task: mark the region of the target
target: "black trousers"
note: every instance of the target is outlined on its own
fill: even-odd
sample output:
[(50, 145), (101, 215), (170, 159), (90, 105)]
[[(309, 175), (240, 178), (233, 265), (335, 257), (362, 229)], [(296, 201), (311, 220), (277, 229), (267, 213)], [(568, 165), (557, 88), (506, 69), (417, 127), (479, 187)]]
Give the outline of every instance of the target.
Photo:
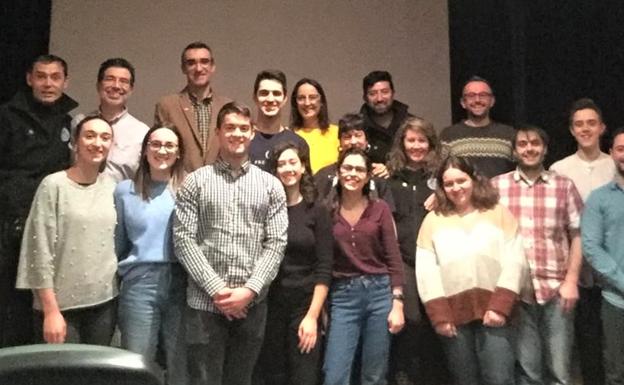
[(277, 290), (269, 291), (267, 324), (264, 343), (256, 369), (256, 376), (258, 384), (271, 385), (317, 385), (319, 381), (322, 339), (321, 340), (320, 319), (317, 325), (317, 341), (315, 347), (308, 353), (301, 353), (297, 347), (299, 342), (298, 331), (299, 326), (306, 314), (312, 298), (312, 294), (297, 291)]
[(24, 345), (33, 343), (33, 325), (32, 294), (31, 290), (19, 290), (15, 289), (17, 269), (23, 228), (21, 220), (13, 218), (0, 218), (0, 348), (14, 346)]
[(603, 385), (605, 382), (605, 373), (603, 363), (603, 330), (601, 320), (601, 307), (602, 299), (600, 287), (595, 286), (591, 288), (579, 287), (579, 300), (577, 304), (575, 316), (575, 327), (576, 343), (578, 348), (581, 371), (584, 385)]
[(265, 329), (267, 309), (266, 300), (249, 308), (246, 318), (229, 321), (224, 315), (193, 309), (187, 306), (185, 316), (188, 368), (190, 385), (250, 385), (254, 368), (262, 345)]

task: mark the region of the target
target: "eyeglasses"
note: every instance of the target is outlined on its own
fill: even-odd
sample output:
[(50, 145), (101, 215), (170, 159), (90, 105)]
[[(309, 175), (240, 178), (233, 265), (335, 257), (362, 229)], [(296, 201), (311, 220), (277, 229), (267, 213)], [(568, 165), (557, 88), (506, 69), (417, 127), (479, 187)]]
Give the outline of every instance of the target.
[(171, 142), (167, 142), (163, 143), (158, 141), (149, 141), (148, 144), (150, 150), (156, 152), (160, 151), (163, 147), (167, 153), (172, 153), (176, 152), (178, 148), (177, 144)]
[(481, 99), (487, 99), (493, 96), (492, 93), (485, 92), (477, 93), (471, 92), (463, 95), (464, 98), (470, 100), (474, 100), (478, 98)]
[(350, 173), (354, 171), (359, 174), (366, 174), (368, 170), (367, 169), (366, 167), (358, 166), (354, 166), (347, 164), (342, 164), (340, 167), (340, 171), (343, 173)]

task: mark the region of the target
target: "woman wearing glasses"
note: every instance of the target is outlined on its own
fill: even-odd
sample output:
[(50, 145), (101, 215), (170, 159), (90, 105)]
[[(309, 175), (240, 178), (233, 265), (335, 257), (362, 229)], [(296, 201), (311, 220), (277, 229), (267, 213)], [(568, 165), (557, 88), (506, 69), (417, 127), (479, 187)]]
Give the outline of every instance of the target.
[(333, 213), (333, 233), (335, 240), (333, 279), (330, 295), (330, 323), (324, 367), (326, 385), (348, 384), (359, 340), (361, 343), (361, 385), (385, 384), (388, 363), (391, 334), (398, 333), (404, 325), (403, 304), (403, 267), (391, 212), (387, 204), (376, 197), (369, 187), (372, 165), (369, 157), (362, 149), (352, 148), (341, 154), (338, 161), (338, 184), (330, 196)]
[(310, 149), (311, 170), (314, 174), (322, 168), (335, 162), (338, 156), (339, 141), (338, 126), (329, 123), (327, 101), (324, 90), (318, 82), (312, 79), (304, 78), (295, 83), (291, 97), (291, 128), (307, 142)]
[(184, 175), (182, 162), (183, 150), (181, 139), (176, 130), (166, 127), (155, 127), (148, 131), (143, 141), (139, 167), (134, 179), (120, 182), (115, 190), (114, 196), (118, 221), (115, 230), (115, 246), (118, 259), (118, 273), (122, 279), (119, 309), (119, 321), (122, 347), (144, 355), (154, 361), (160, 337), (166, 358), (168, 384), (184, 384), (186, 380), (186, 357), (181, 326), (181, 317), (185, 304), (186, 274), (173, 255), (171, 229), (171, 219), (174, 208), (175, 191), (182, 182)]

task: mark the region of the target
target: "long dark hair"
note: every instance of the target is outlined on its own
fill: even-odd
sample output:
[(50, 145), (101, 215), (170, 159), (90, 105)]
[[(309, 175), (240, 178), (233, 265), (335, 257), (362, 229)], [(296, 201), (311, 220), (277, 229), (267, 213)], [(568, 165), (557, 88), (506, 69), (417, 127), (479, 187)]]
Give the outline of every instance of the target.
[(302, 165), (304, 166), (305, 171), (302, 175), (299, 185), (299, 189), (304, 201), (309, 205), (314, 203), (317, 196), (317, 192), (312, 175), (309, 156), (308, 152), (306, 151), (300, 146), (290, 141), (277, 143), (271, 151), (268, 161), (268, 166), (270, 173), (277, 177), (277, 167), (278, 159), (284, 151), (291, 149), (296, 152)]
[(303, 127), (303, 118), (299, 112), (297, 106), (297, 102), (296, 100), (299, 87), (305, 84), (309, 84), (315, 87), (320, 96), (320, 103), (321, 103), (318, 117), (319, 123), (319, 127), (324, 134), (329, 126), (329, 116), (326, 95), (320, 83), (315, 80), (308, 78), (303, 78), (295, 84), (290, 98), (291, 104), (291, 120), (290, 124), (291, 128), (296, 129)]
[(171, 169), (171, 178), (169, 182), (169, 186), (175, 193), (184, 180), (185, 174), (182, 160), (184, 155), (184, 147), (182, 138), (177, 129), (171, 124), (153, 126), (149, 129), (144, 138), (142, 143), (140, 160), (138, 169), (133, 179), (135, 190), (144, 200), (148, 201), (150, 196), (150, 186), (152, 182), (149, 164), (147, 158), (147, 152), (149, 151), (148, 144), (152, 133), (157, 130), (163, 128), (170, 130), (175, 134), (178, 140), (178, 149), (177, 158)]
[(429, 151), (425, 158), (423, 168), (430, 174), (434, 174), (440, 162), (440, 144), (434, 128), (432, 124), (424, 119), (419, 117), (408, 117), (400, 127), (395, 135), (387, 164), (390, 174), (392, 174), (406, 167), (408, 163), (407, 157), (405, 153), (404, 139), (408, 130), (420, 133), (425, 136), (429, 144)]
[(437, 185), (435, 193), (438, 202), (435, 212), (444, 215), (449, 215), (457, 212), (455, 206), (448, 198), (444, 190), (443, 176), (447, 169), (454, 168), (460, 170), (468, 175), (471, 179), (473, 183), (473, 188), (471, 198), (471, 203), (473, 207), (479, 210), (488, 210), (494, 208), (499, 200), (499, 193), (490, 183), (489, 179), (477, 172), (475, 168), (470, 161), (465, 158), (451, 155), (443, 161), (436, 175)]
[[(372, 180), (372, 163), (371, 159), (365, 150), (357, 148), (350, 148), (340, 153), (336, 164), (337, 166), (336, 172), (340, 173), (340, 167), (348, 156), (353, 155), (359, 155), (364, 159), (366, 166), (369, 182), (363, 188), (362, 193), (370, 200), (378, 200), (378, 195), (376, 189), (370, 187), (375, 184)], [(325, 203), (333, 213), (339, 212), (342, 195), (342, 187), (339, 181), (332, 188)]]

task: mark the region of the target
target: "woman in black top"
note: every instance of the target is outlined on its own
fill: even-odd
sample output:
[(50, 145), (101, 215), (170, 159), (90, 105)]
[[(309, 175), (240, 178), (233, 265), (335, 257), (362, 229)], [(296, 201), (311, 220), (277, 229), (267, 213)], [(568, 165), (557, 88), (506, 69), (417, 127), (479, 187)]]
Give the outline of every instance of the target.
[(267, 385), (289, 384), (294, 385), (317, 385), (320, 369), (320, 317), (330, 284), (333, 259), (332, 223), (328, 209), (315, 202), (316, 193), (310, 169), (309, 154), (296, 144), (288, 142), (278, 144), (273, 150), (269, 162), (270, 171), (282, 182), (286, 193), (289, 219), (288, 240), (284, 258), (277, 276), (270, 287), (268, 297), (268, 311), (265, 340), (257, 371)]
[(404, 308), (406, 322), (404, 330), (394, 338), (392, 345), (390, 375), (391, 382), (402, 383), (415, 383), (418, 375), (418, 383), (428, 383), (439, 380), (435, 374), (441, 372), (434, 367), (441, 367), (439, 363), (443, 356), (434, 333), (426, 321), (421, 323), (421, 317), (427, 318), (418, 299), (415, 277), (416, 239), (421, 224), (425, 216), (434, 203), (435, 180), (434, 175), (439, 162), (440, 145), (432, 124), (418, 117), (409, 117), (396, 133), (387, 166), (391, 175), (388, 181), (395, 205), (394, 218), (396, 224), (401, 254), (404, 263), (405, 281), (404, 293), (405, 297)]

